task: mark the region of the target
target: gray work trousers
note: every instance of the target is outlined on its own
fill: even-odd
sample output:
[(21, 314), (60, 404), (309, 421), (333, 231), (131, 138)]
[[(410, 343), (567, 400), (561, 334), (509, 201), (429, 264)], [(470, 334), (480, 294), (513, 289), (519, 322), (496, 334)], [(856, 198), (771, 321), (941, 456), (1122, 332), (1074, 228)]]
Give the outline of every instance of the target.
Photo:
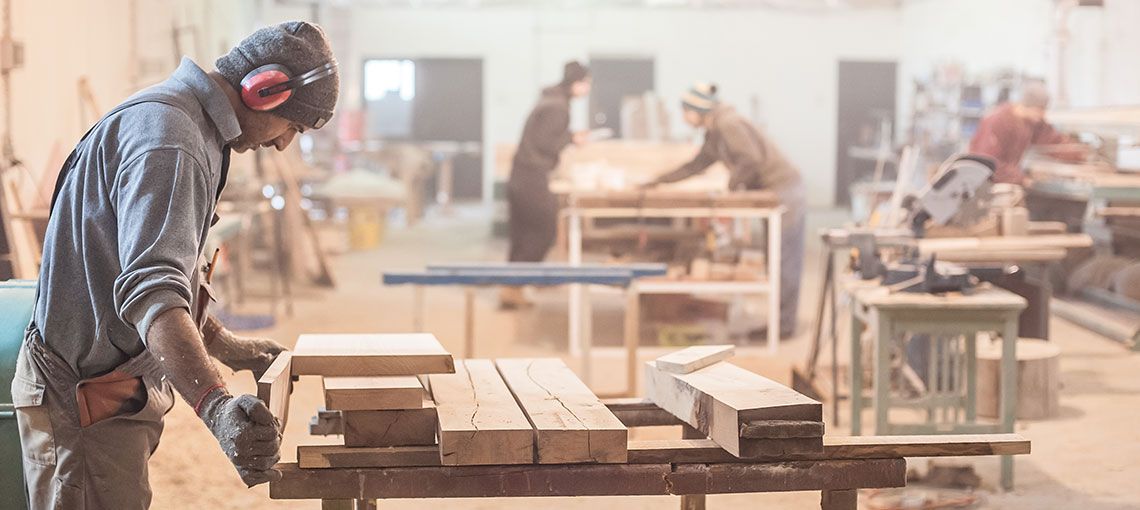
[(80, 510), (103, 509), (146, 509), (151, 501), (147, 462), (157, 447), (163, 428), (163, 417), (174, 405), (172, 386), (160, 376), (157, 362), (147, 350), (118, 367), (118, 371), (141, 378), (145, 389), (145, 402), (139, 410), (110, 417), (83, 427), (80, 423), (76, 389), (81, 381), (72, 368), (45, 345), (34, 327), (29, 329), (19, 353), (12, 391), (21, 438), (24, 470), (31, 510), (54, 509)]
[[(804, 184), (796, 184), (784, 189), (775, 191), (786, 211), (781, 218), (781, 260), (780, 283), (780, 336), (785, 338), (794, 335), (797, 328), (798, 310), (805, 244), (806, 198)], [(766, 225), (756, 221), (753, 236), (753, 244), (758, 247), (767, 247)]]

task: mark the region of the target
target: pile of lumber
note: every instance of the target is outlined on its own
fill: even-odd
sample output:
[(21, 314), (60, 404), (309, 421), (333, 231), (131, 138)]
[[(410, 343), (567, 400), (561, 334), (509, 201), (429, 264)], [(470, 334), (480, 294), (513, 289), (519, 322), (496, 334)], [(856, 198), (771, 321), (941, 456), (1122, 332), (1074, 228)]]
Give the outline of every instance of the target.
[(627, 459), (627, 429), (618, 419), (560, 359), (454, 360), (432, 335), (303, 335), (293, 355), (292, 374), (323, 376), (326, 408), (340, 412), (344, 442), (342, 446), (300, 446), (297, 455), (302, 468), (333, 467), (362, 457), (390, 459), (394, 462), (430, 462), (442, 465), (487, 465), (591, 463), (624, 463)]
[(705, 435), (726, 451), (739, 458), (775, 457), (823, 452), (822, 404), (778, 383), (725, 361), (733, 352), (732, 345), (691, 347), (662, 357), (646, 364), (646, 396), (658, 406)]

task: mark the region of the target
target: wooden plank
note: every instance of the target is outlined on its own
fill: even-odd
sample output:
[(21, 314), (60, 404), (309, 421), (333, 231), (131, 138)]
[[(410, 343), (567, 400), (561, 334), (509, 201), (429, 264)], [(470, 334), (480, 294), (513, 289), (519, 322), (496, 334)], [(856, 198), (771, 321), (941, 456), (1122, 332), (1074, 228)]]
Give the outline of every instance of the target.
[[(791, 389), (747, 370), (725, 362), (721, 362), (688, 374), (672, 374), (658, 369), (653, 361), (646, 364), (646, 395), (659, 406), (704, 433), (734, 455), (747, 458), (771, 452), (760, 440), (741, 440), (740, 431), (744, 423), (759, 420), (800, 420), (822, 422), (822, 404)], [(800, 451), (794, 445), (789, 452), (806, 453), (822, 450), (822, 440), (814, 441), (801, 441), (806, 448)]]
[(702, 345), (690, 347), (656, 358), (658, 368), (667, 372), (679, 374), (686, 374), (724, 360), (734, 355), (735, 345)]
[(345, 445), (352, 447), (364, 447), (419, 446), (436, 444), (437, 415), (433, 402), (426, 401), (421, 409), (399, 410), (384, 410), (342, 411)]
[(436, 374), (429, 377), (438, 414), (439, 457), (443, 465), (527, 464), (534, 462), (534, 432), (526, 416), (519, 407), (491, 360), (460, 360), (456, 365), (456, 374)]
[(673, 415), (659, 407), (651, 401), (641, 398), (614, 398), (602, 400), (603, 404), (625, 425), (630, 427), (665, 426), (683, 425), (683, 423)]
[(748, 422), (741, 425), (740, 438), (761, 439), (814, 438), (824, 436), (824, 423), (819, 421), (787, 420), (766, 420), (762, 421)]
[(293, 354), (292, 375), (356, 376), (391, 376), (454, 372), (454, 362), (452, 357), (432, 334), (313, 334), (300, 336)]
[(303, 469), (348, 468), (436, 466), (440, 465), (440, 451), (438, 446), (365, 447), (350, 447), (338, 445), (302, 445), (297, 448), (298, 465)]
[(417, 376), (381, 376), (377, 377), (323, 377), (325, 401), (326, 408), (332, 410), (394, 410), (422, 408), (426, 394), (423, 386)]
[(291, 369), (292, 351), (282, 351), (257, 381), (257, 395), (269, 408), (271, 412), (280, 423), (280, 429), (284, 430), (288, 416), (289, 403), (292, 386)]
[(1005, 236), (948, 238), (930, 238), (917, 240), (920, 250), (923, 254), (948, 252), (952, 251), (1001, 250), (1023, 250), (1057, 248), (1081, 248), (1092, 246), (1092, 238), (1086, 234), (1054, 234), (1050, 235)]
[(889, 459), (806, 461), (766, 463), (665, 464), (586, 464), (515, 466), (461, 466), (340, 469), (302, 469), (295, 463), (277, 464), (283, 479), (270, 483), (270, 498), (275, 499), (381, 499), (416, 498), (665, 495), (741, 493), (900, 487), (905, 485), (905, 459)]
[(560, 359), (498, 359), (496, 364), (500, 373), (526, 415), (534, 430), (537, 462), (542, 464), (590, 462), (605, 463), (620, 463), (626, 461), (627, 428), (607, 409), (589, 389)]
[[(824, 449), (822, 453), (788, 455), (776, 460), (861, 460), (878, 458), (1013, 455), (1023, 455), (1031, 453), (1031, 445), (1029, 440), (1017, 434), (984, 434), (978, 435), (879, 436), (824, 437)], [(755, 462), (733, 456), (710, 439), (673, 439), (669, 440), (652, 440), (630, 441), (628, 460), (630, 464)]]

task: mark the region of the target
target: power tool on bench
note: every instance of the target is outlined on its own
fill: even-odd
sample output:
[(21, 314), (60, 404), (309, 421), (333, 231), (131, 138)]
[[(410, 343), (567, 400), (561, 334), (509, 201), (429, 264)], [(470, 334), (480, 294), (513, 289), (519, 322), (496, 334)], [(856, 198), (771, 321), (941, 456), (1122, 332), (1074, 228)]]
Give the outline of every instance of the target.
[[(936, 260), (936, 256), (922, 257), (916, 241), (925, 236), (927, 225), (971, 225), (987, 215), (995, 163), (985, 156), (957, 155), (944, 162), (933, 180), (919, 192), (903, 199), (903, 207), (907, 212), (906, 223), (909, 228), (909, 242), (899, 242), (896, 235), (891, 242), (886, 242), (881, 232), (867, 231), (850, 233), (850, 243), (857, 252), (855, 268), (863, 279), (882, 278), (882, 283), (894, 290), (906, 292), (940, 293), (966, 290), (974, 286), (977, 280), (966, 268)], [(884, 264), (880, 250), (882, 246), (903, 247), (903, 257), (895, 262)]]

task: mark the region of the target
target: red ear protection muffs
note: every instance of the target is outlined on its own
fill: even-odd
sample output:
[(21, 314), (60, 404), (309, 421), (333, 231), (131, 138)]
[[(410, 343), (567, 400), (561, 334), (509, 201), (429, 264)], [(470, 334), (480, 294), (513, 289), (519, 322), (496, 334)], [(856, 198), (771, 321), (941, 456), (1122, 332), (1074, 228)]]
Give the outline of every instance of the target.
[(335, 74), (336, 66), (335, 62), (330, 62), (292, 78), (290, 71), (282, 65), (274, 64), (268, 64), (257, 68), (251, 71), (242, 79), (240, 95), (243, 103), (252, 110), (259, 111), (271, 111), (288, 101), (292, 96), (294, 90)]

